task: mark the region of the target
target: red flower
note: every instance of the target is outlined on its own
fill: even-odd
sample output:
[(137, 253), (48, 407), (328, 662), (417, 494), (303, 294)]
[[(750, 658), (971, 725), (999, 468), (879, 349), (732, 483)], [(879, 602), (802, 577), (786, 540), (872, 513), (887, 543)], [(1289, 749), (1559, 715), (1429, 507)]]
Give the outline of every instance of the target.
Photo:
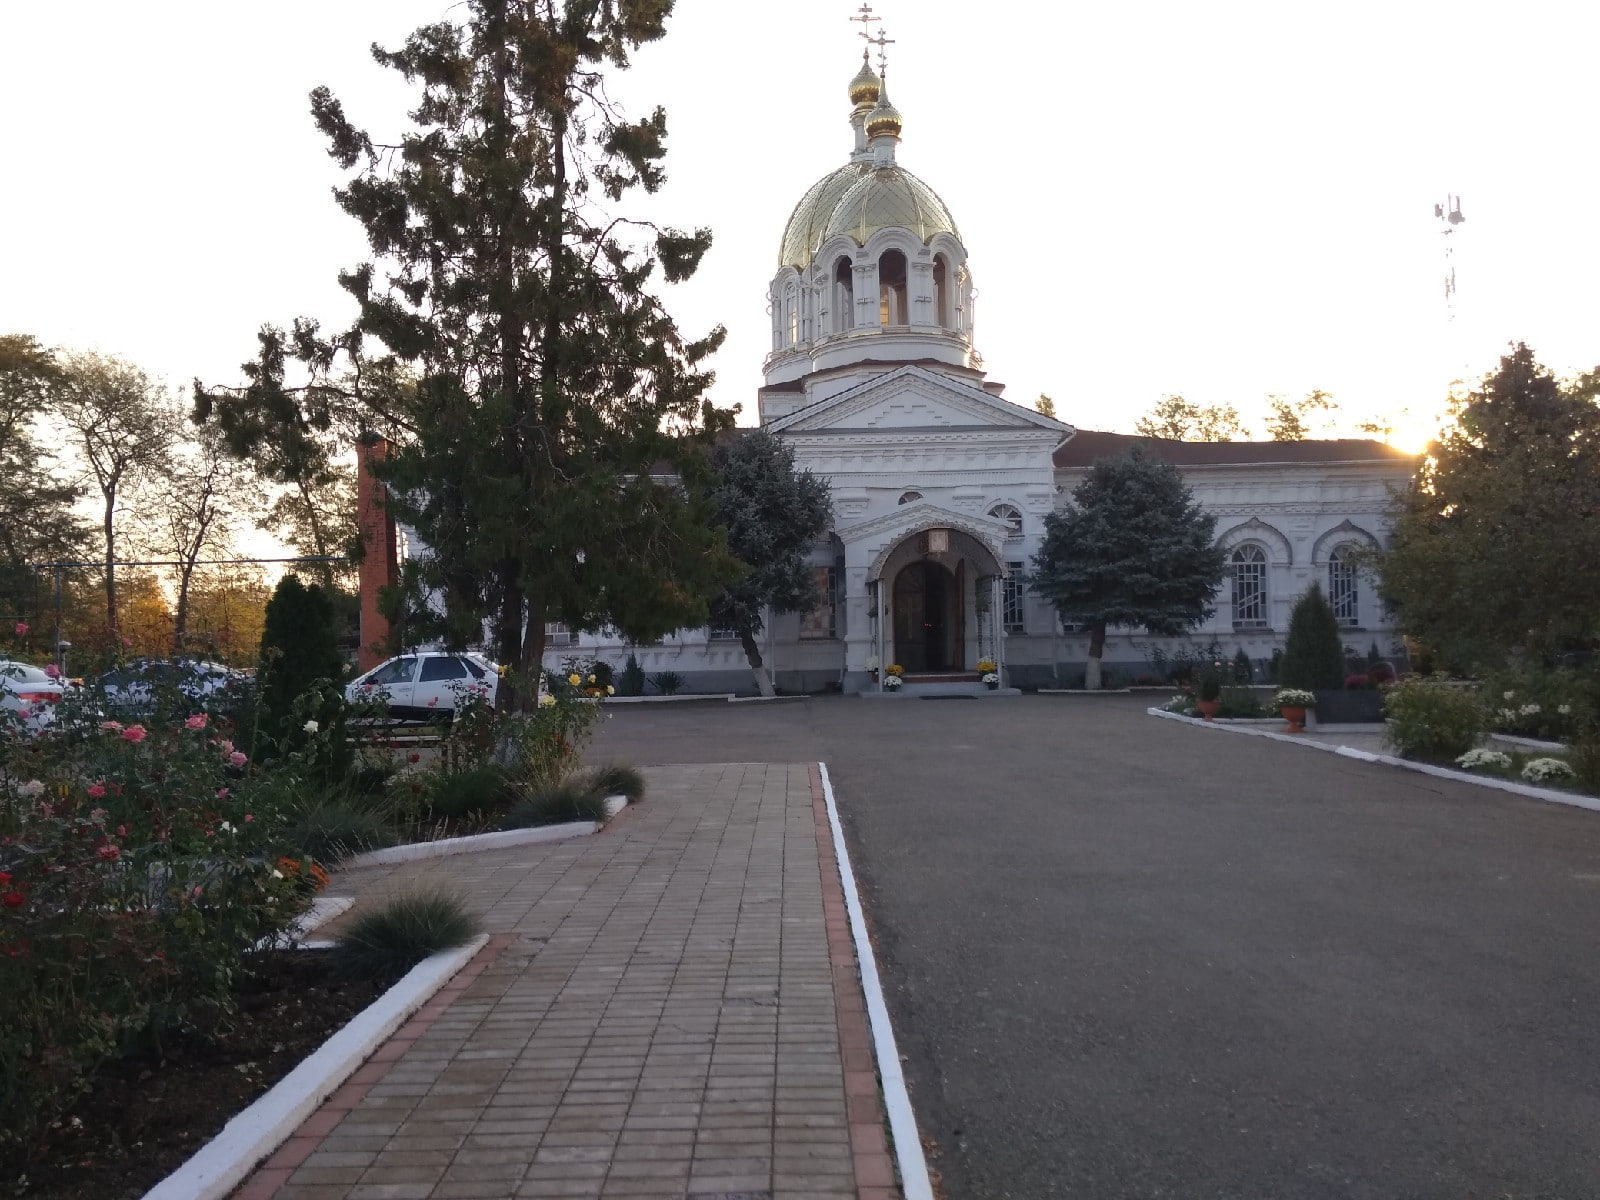
[(124, 729), (121, 735), (123, 739), (132, 743), (139, 743), (146, 739), (147, 735), (145, 728), (141, 725), (132, 725)]
[(102, 861), (113, 862), (117, 861), (120, 857), (121, 852), (119, 847), (114, 844), (106, 844), (98, 848), (97, 855)]
[(420, 755), (416, 753), (412, 753), (409, 757), (409, 761), (412, 763), (418, 763), (420, 760)]
[(22, 892), (13, 890), (0, 894), (0, 903), (7, 907), (14, 908), (19, 907), (26, 902), (26, 898)]
[(104, 797), (107, 790), (104, 782), (96, 782), (88, 787), (87, 792), (89, 797), (97, 799)]

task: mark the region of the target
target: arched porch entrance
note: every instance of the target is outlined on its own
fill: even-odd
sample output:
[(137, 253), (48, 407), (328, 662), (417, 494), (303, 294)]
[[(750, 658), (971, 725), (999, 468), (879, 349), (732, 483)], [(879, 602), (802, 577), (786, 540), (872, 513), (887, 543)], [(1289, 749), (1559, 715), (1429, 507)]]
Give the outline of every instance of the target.
[(950, 522), (915, 530), (881, 551), (869, 577), (875, 648), (871, 658), (902, 667), (907, 676), (963, 674), (973, 672), (982, 658), (1000, 658), (998, 602), (1003, 565), (987, 541), (945, 519)]

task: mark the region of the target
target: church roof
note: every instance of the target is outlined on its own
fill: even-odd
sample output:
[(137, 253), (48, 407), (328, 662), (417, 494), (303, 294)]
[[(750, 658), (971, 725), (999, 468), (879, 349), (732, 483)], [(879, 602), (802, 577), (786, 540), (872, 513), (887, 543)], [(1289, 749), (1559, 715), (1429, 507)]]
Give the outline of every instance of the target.
[(1215, 466), (1357, 462), (1411, 463), (1415, 456), (1373, 439), (1334, 439), (1285, 442), (1273, 441), (1204, 442), (1163, 439), (1081, 429), (1054, 453), (1053, 462), (1057, 468), (1085, 467), (1100, 459), (1119, 456), (1136, 444), (1145, 446), (1175, 466)]

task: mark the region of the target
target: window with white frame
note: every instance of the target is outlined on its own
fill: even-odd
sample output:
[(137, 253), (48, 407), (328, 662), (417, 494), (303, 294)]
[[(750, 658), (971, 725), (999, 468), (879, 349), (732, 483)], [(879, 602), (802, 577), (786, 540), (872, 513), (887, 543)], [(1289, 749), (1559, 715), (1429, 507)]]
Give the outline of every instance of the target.
[(708, 641), (721, 641), (738, 640), (739, 636), (738, 632), (731, 628), (725, 628), (712, 626), (708, 628)]
[(819, 566), (813, 568), (814, 583), (817, 591), (817, 602), (815, 607), (801, 617), (799, 634), (802, 639), (831, 639), (836, 637), (836, 574), (833, 567)]
[(1007, 562), (1009, 574), (1002, 581), (1002, 617), (1004, 632), (1008, 634), (1021, 634), (1025, 632), (1025, 621), (1024, 598), (1026, 588), (1022, 576), (1024, 564), (1020, 562)]
[(1360, 623), (1360, 603), (1358, 571), (1352, 560), (1351, 547), (1339, 547), (1330, 554), (1328, 565), (1328, 596), (1338, 624), (1345, 627), (1358, 627)]
[(550, 644), (561, 644), (574, 645), (578, 644), (580, 635), (577, 630), (569, 630), (565, 624), (560, 622), (545, 622), (545, 641)]
[(1235, 628), (1267, 628), (1268, 622), (1267, 558), (1263, 548), (1248, 543), (1235, 548), (1230, 557), (1233, 587), (1233, 623)]
[(988, 517), (1004, 522), (1008, 526), (1007, 541), (1020, 540), (1023, 536), (1023, 516), (1019, 509), (1012, 505), (1003, 503), (992, 506), (988, 511)]

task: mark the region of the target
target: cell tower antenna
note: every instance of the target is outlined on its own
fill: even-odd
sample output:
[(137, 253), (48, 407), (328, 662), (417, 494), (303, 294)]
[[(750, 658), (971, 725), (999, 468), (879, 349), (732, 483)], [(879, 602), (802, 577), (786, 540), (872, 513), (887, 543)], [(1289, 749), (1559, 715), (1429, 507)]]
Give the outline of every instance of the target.
[(1454, 240), (1452, 236), (1465, 219), (1461, 209), (1459, 195), (1447, 194), (1444, 202), (1434, 204), (1434, 217), (1443, 224), (1444, 247), (1444, 266), (1443, 289), (1448, 323), (1455, 321), (1455, 298), (1457, 283), (1454, 256)]

